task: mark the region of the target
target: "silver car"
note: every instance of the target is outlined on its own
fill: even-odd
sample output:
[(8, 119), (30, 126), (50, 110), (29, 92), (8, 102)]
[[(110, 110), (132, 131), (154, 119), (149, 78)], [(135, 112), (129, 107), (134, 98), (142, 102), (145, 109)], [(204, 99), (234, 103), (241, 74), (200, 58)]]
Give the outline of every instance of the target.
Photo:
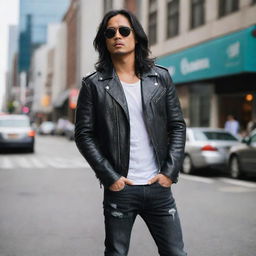
[(244, 138), (241, 144), (232, 147), (230, 151), (229, 162), (229, 166), (230, 176), (233, 178), (239, 178), (244, 175), (256, 175), (256, 129), (251, 132), (251, 133), (248, 137)]
[(205, 128), (198, 128), (187, 128), (187, 133), (185, 151), (185, 156), (183, 164), (183, 172), (187, 174), (191, 174), (195, 170), (200, 168), (211, 167), (222, 167), (227, 165), (228, 161), (229, 151), (232, 146), (239, 144), (239, 140), (230, 133), (223, 129)]
[(25, 115), (9, 115), (5, 114), (7, 115), (1, 115), (0, 118), (0, 150), (3, 151), (6, 149), (11, 149), (15, 148), (15, 149), (19, 148), (26, 149), (30, 152), (34, 152), (35, 131), (31, 127), (29, 118)]

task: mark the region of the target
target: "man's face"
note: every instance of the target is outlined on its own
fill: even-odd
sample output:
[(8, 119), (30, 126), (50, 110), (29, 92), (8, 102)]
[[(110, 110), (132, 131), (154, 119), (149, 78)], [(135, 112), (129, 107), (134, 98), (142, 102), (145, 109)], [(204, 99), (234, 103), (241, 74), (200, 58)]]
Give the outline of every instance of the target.
[(132, 30), (128, 36), (122, 36), (119, 31), (118, 28), (123, 27), (127, 27), (132, 28), (130, 23), (128, 19), (124, 16), (119, 14), (115, 16), (111, 18), (110, 18), (107, 24), (107, 28), (113, 28), (116, 30), (116, 34), (111, 38), (106, 38), (106, 45), (108, 50), (112, 56), (123, 55), (134, 53), (136, 41), (135, 40), (134, 33)]

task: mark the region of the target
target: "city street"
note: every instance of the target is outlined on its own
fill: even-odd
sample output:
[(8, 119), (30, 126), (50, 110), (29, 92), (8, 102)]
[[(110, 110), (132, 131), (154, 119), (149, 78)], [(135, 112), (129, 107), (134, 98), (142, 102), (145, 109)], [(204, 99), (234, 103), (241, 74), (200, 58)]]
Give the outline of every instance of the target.
[[(103, 256), (104, 228), (102, 210), (102, 190), (93, 172), (78, 151), (73, 141), (68, 141), (65, 137), (45, 136), (37, 136), (35, 154), (21, 152), (0, 154), (0, 256)], [(189, 256), (256, 256), (256, 251), (256, 180), (233, 180), (221, 174), (216, 174), (200, 176), (187, 176), (182, 174), (178, 184), (172, 186), (183, 228), (185, 246)], [(129, 256), (158, 256), (154, 242), (141, 218), (137, 218), (133, 231)]]

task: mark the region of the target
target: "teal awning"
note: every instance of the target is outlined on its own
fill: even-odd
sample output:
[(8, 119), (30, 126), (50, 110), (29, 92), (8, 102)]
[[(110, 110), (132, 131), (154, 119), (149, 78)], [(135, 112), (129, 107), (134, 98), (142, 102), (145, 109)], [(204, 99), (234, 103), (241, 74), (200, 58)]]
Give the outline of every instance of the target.
[(212, 40), (206, 42), (177, 53), (162, 57), (159, 57), (156, 62), (158, 64), (168, 68), (171, 75), (175, 83), (180, 83), (193, 81), (229, 75), (247, 72), (256, 72), (256, 38), (251, 32), (256, 29), (255, 25), (246, 29)]

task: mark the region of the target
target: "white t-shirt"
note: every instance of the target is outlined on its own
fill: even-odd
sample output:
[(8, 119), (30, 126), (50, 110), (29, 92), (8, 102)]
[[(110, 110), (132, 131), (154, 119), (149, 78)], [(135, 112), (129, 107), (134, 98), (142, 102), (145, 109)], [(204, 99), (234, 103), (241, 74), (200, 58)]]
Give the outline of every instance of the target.
[(126, 83), (121, 81), (122, 86), (125, 94), (129, 112), (130, 122), (130, 152), (129, 169), (127, 178), (133, 181), (134, 185), (143, 185), (147, 184), (149, 180), (158, 174), (158, 168), (156, 159), (153, 147), (150, 140), (145, 124), (143, 116), (142, 102), (141, 91), (141, 85), (140, 80), (138, 82), (131, 84)]

